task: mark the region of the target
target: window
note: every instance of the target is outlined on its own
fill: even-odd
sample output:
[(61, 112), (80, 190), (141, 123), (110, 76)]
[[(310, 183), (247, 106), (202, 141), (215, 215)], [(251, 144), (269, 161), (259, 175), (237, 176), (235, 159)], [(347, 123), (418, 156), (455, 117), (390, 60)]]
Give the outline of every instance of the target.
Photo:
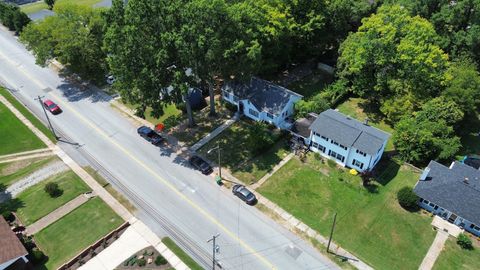
[(315, 148), (318, 148), (319, 144), (315, 142), (312, 142), (312, 146)]
[(230, 93), (226, 92), (223, 92), (224, 98), (229, 99), (230, 97)]
[(340, 145), (339, 145), (342, 149), (347, 150), (347, 147), (342, 145), (341, 143)]
[(434, 207), (435, 205), (435, 204), (431, 202), (430, 201), (429, 206)]
[(423, 198), (419, 198), (421, 199), (418, 201), (423, 202)]
[(271, 119), (275, 118), (274, 117), (273, 115), (267, 112), (267, 117)]
[(342, 162), (344, 162), (345, 158), (345, 157), (331, 150), (329, 150), (329, 155), (333, 157)]
[(424, 198), (423, 203), (424, 203), (428, 205), (429, 203), (429, 201), (425, 199)]
[(332, 140), (331, 143), (338, 146), (340, 144), (337, 142)]
[(437, 210), (439, 207), (436, 205), (434, 208), (434, 210)]
[(321, 136), (321, 138), (328, 142), (328, 138), (324, 136)]
[(326, 148), (324, 146), (320, 145), (319, 144), (317, 148), (322, 152), (325, 153)]
[(238, 102), (239, 98), (237, 96), (233, 96), (233, 100), (234, 102)]
[(363, 152), (357, 149), (356, 152), (357, 153), (364, 156), (365, 157), (366, 157), (366, 153)]
[(480, 231), (480, 227), (477, 226), (473, 224), (471, 224), (470, 227), (470, 229), (477, 230), (475, 231)]
[(363, 169), (364, 163), (361, 162), (355, 159), (353, 159), (353, 162), (352, 162), (354, 166), (359, 167), (361, 169)]
[(252, 109), (249, 109), (249, 114), (254, 116), (257, 117), (258, 117), (259, 113), (256, 111)]

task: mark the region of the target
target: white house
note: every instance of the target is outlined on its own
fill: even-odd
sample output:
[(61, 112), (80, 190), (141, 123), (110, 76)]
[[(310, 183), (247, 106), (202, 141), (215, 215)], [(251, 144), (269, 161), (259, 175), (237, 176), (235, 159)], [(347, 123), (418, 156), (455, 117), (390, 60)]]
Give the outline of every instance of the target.
[(470, 232), (475, 235), (480, 236), (480, 171), (474, 168), (456, 161), (447, 167), (432, 160), (424, 171), (419, 180), (414, 188), (414, 192), (420, 197), (419, 202), (420, 206), (430, 212)]
[(390, 135), (390, 134), (373, 127), (366, 122), (363, 123), (330, 108), (318, 115), (310, 114), (307, 118), (296, 120), (293, 130), (293, 134), (302, 141), (312, 151), (320, 153), (324, 157), (335, 160), (340, 165), (355, 169), (360, 172), (371, 171), (381, 158)]
[(294, 104), (303, 97), (303, 96), (285, 88), (264, 80), (258, 78), (252, 77), (248, 83), (230, 82), (226, 83), (222, 88), (222, 95), (224, 100), (232, 104), (237, 106), (239, 112), (252, 119), (258, 121), (264, 121), (274, 125), (281, 129), (290, 129), (293, 123), (291, 118), (294, 113)]
[(2, 216), (0, 216), (0, 270), (7, 269), (24, 269), (22, 268), (29, 260), (25, 257), (29, 254), (22, 244), (19, 239)]

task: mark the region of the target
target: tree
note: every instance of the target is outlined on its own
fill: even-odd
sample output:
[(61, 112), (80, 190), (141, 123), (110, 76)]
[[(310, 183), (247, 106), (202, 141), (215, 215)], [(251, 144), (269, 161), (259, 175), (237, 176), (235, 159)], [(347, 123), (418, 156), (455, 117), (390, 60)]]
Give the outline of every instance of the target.
[(52, 59), (56, 58), (75, 72), (82, 76), (98, 81), (103, 80), (106, 72), (106, 54), (102, 51), (104, 19), (101, 12), (90, 7), (86, 6), (71, 4), (57, 4), (54, 9), (55, 15), (48, 17), (37, 23), (30, 24), (25, 28), (19, 39), (26, 44), (28, 49), (33, 50), (37, 63), (44, 66)]
[(63, 191), (60, 189), (58, 184), (54, 182), (50, 182), (45, 185), (44, 190), (47, 193), (53, 198), (58, 197), (62, 195)]
[[(338, 60), (338, 73), (339, 77), (349, 82), (352, 92), (368, 99), (375, 104), (380, 104), (381, 110), (386, 112), (395, 111), (384, 106), (393, 106), (399, 108), (406, 104), (412, 104), (411, 107), (417, 108), (426, 100), (440, 93), (446, 81), (445, 72), (448, 67), (448, 57), (437, 44), (439, 38), (431, 24), (426, 20), (419, 17), (411, 17), (405, 9), (397, 5), (385, 5), (379, 8), (378, 12), (363, 20), (358, 32), (350, 34), (340, 47), (340, 56)], [(396, 104), (399, 97), (403, 99), (400, 103)]]
[(475, 115), (480, 107), (480, 75), (475, 66), (468, 58), (460, 58), (453, 63), (446, 73), (449, 78), (446, 88), (441, 95), (453, 101), (458, 105), (460, 110), (469, 115)]
[(393, 141), (395, 148), (399, 153), (399, 155), (403, 160), (417, 164), (422, 164), (434, 159), (447, 160), (454, 156), (460, 148), (460, 139), (455, 135), (451, 126), (448, 126), (444, 120), (433, 121), (423, 120), (409, 116), (404, 116), (396, 126), (393, 136)]
[(155, 260), (155, 265), (157, 265), (158, 266), (167, 264), (168, 262), (162, 255), (158, 255)]
[(51, 10), (53, 9), (55, 2), (55, 0), (44, 0), (45, 4), (47, 4), (48, 8)]
[(453, 100), (449, 100), (442, 96), (430, 100), (422, 106), (422, 110), (417, 113), (416, 117), (418, 121), (428, 121), (432, 122), (439, 121), (444, 121), (449, 126), (455, 126), (463, 119), (464, 115), (462, 111), (458, 106)]
[(29, 25), (30, 20), (27, 15), (23, 12), (16, 6), (8, 3), (0, 2), (0, 20), (2, 24), (6, 26), (9, 30), (14, 31), (18, 34), (23, 31), (23, 29), (28, 23)]
[(411, 210), (417, 210), (418, 206), (417, 202), (419, 198), (418, 197), (413, 191), (414, 190), (410, 187), (402, 187), (397, 193), (397, 199), (399, 203), (404, 209)]
[(457, 240), (457, 244), (461, 246), (464, 249), (470, 250), (473, 249), (472, 241), (466, 234), (462, 233), (458, 235)]
[(317, 114), (330, 108), (329, 103), (322, 97), (322, 93), (320, 93), (307, 100), (308, 101), (302, 100), (299, 101), (295, 104), (296, 116), (298, 118), (304, 117), (308, 115), (308, 113), (317, 113)]

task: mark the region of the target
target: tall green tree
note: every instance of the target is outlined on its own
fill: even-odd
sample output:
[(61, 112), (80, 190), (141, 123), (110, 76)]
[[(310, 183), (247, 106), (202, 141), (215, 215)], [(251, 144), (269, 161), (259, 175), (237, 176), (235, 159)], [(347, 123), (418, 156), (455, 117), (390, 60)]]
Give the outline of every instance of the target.
[(47, 4), (48, 7), (51, 11), (53, 8), (56, 0), (44, 0), (45, 4)]
[(39, 22), (30, 24), (25, 28), (19, 39), (26, 44), (28, 48), (32, 50), (36, 57), (37, 63), (43, 66), (50, 60), (55, 58), (67, 66), (73, 71), (86, 78), (97, 80), (102, 80), (106, 70), (106, 54), (102, 51), (104, 19), (101, 12), (90, 7), (72, 4), (61, 4), (54, 7), (55, 15), (46, 18)]
[(379, 8), (378, 12), (363, 20), (358, 32), (350, 34), (346, 40), (341, 45), (338, 63), (338, 75), (343, 79), (350, 82), (351, 89), (355, 93), (370, 100), (373, 104), (379, 104), (380, 110), (384, 112), (391, 121), (397, 121), (401, 116), (391, 112), (395, 112), (418, 108), (424, 101), (439, 94), (446, 83), (445, 72), (449, 65), (448, 56), (437, 44), (439, 38), (431, 24), (426, 20), (419, 17), (411, 17), (406, 9), (397, 5), (385, 5)]

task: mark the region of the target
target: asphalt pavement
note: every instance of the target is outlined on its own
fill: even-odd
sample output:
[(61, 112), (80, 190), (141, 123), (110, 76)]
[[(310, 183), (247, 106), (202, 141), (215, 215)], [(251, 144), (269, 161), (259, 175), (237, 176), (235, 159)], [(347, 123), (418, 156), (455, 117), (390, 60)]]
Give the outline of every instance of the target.
[(33, 99), (39, 95), (52, 100), (61, 106), (64, 112), (50, 118), (64, 141), (59, 143), (62, 148), (76, 159), (81, 159), (81, 163), (102, 169), (109, 181), (134, 202), (139, 209), (135, 215), (146, 222), (153, 231), (162, 232), (170, 236), (204, 267), (211, 267), (212, 244), (207, 242), (213, 235), (220, 234), (217, 240), (219, 251), (216, 255), (224, 269), (339, 269), (335, 264), (303, 240), (274, 222), (254, 207), (248, 206), (232, 195), (230, 191), (217, 185), (211, 176), (205, 176), (192, 169), (185, 160), (166, 148), (151, 145), (136, 134), (136, 125), (110, 107), (111, 97), (100, 92), (79, 89), (50, 69), (41, 67), (35, 64), (35, 59), (13, 35), (0, 28), (0, 82), (9, 88), (34, 114), (43, 119), (44, 115), (38, 102)]

